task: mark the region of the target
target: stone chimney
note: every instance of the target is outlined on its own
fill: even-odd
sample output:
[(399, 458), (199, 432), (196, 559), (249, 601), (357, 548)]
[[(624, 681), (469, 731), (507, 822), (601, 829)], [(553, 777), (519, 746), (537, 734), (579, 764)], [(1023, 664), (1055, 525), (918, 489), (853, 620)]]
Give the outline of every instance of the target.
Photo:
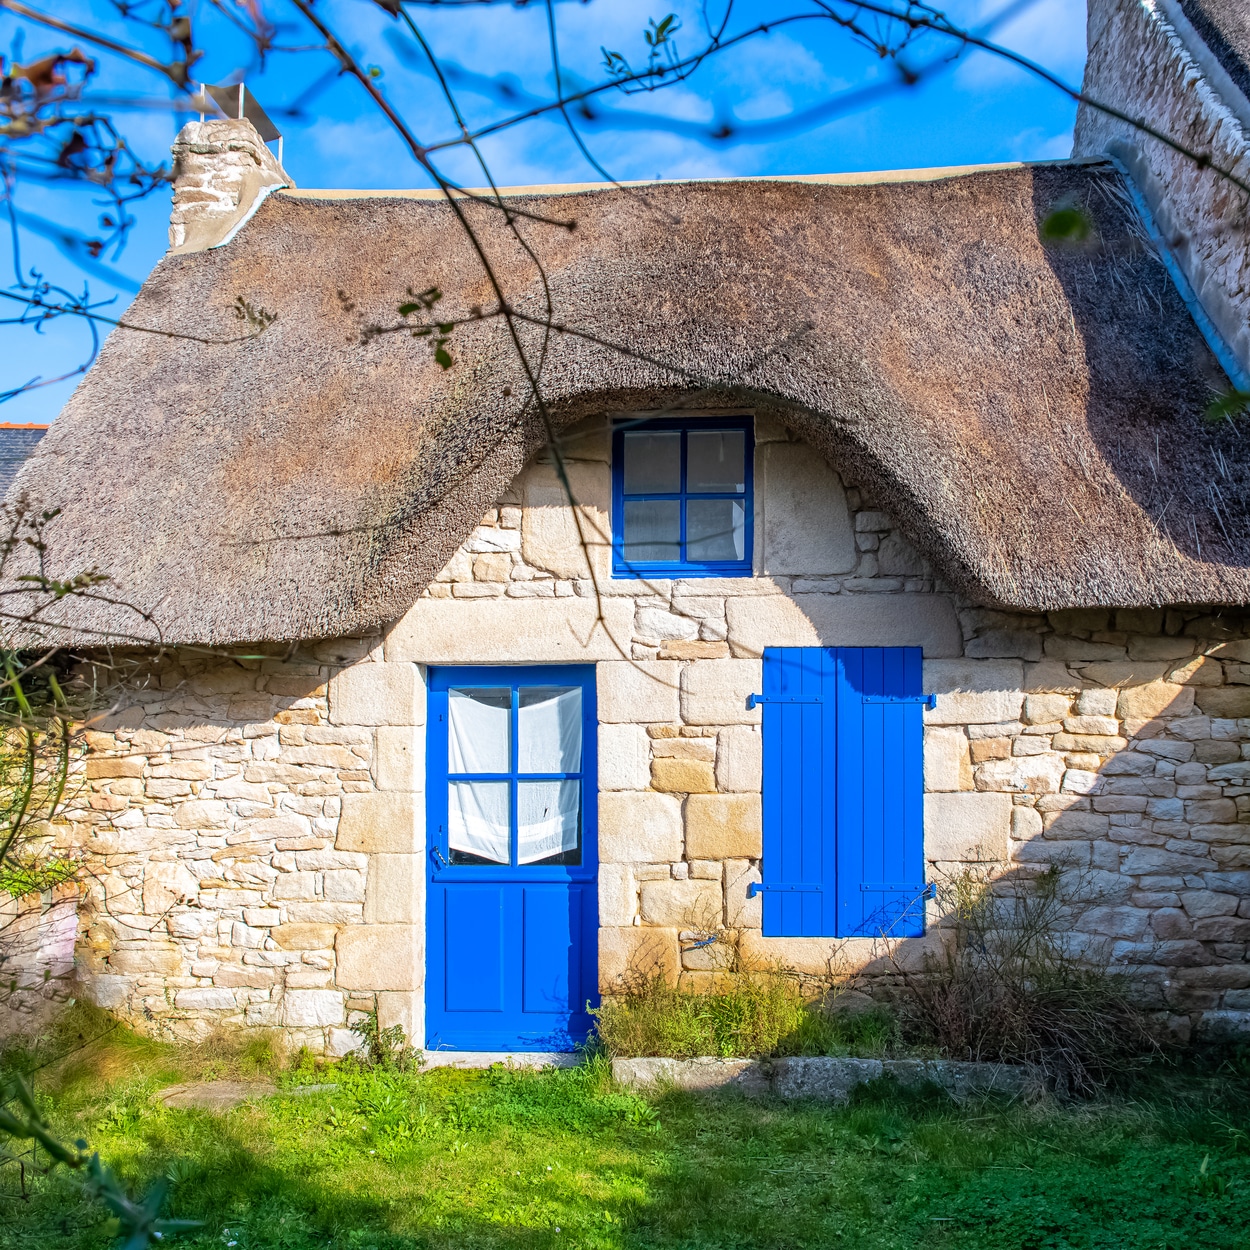
[[(1182, 274), (1181, 293), (1197, 301), (1196, 317), (1229, 375), (1240, 389), (1250, 388), (1250, 198), (1231, 182), (1125, 122), (1082, 103), (1076, 125), (1073, 156), (1111, 155), (1127, 173), (1153, 219), (1167, 262)], [(1113, 107), (1250, 182), (1250, 102), (1217, 55), (1189, 21), (1178, 0), (1089, 0), (1084, 93)], [(1194, 0), (1200, 10), (1211, 7)]]
[(273, 190), (294, 185), (250, 121), (243, 118), (235, 120), (218, 119), (187, 123), (180, 132), (172, 148), (174, 162), (173, 199), (169, 231), (170, 249), (174, 254), (204, 250), (226, 243)]

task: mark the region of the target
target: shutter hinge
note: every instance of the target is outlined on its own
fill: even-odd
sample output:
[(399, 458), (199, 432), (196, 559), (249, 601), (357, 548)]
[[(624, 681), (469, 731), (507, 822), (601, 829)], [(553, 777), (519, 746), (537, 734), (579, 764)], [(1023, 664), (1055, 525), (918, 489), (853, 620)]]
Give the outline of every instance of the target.
[(928, 695), (899, 696), (863, 695), (863, 702), (867, 704), (909, 704), (918, 703), (930, 710), (936, 709), (936, 694), (926, 694)]
[(899, 883), (887, 882), (883, 883), (867, 882), (860, 885), (861, 892), (887, 892), (908, 893), (918, 898), (932, 896), (935, 891), (934, 883)]
[(763, 892), (823, 892), (823, 886), (809, 883), (752, 883), (748, 885), (747, 897), (752, 898)]
[(761, 704), (823, 704), (825, 700), (819, 697), (779, 696), (775, 697), (756, 694), (748, 694), (747, 699), (747, 706), (749, 710)]

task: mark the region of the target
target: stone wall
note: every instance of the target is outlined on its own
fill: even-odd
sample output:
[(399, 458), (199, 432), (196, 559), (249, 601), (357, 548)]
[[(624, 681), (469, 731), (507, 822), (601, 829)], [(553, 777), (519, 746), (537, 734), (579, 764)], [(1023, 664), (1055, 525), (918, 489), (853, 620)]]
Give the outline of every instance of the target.
[[(1190, 151), (1207, 155), (1212, 164), (1235, 173), (1244, 183), (1250, 176), (1250, 105), (1197, 35), (1174, 0), (1090, 0), (1087, 58), (1083, 90), (1092, 98), (1151, 124)], [(1100, 156), (1110, 151), (1123, 161), (1147, 201), (1164, 238), (1206, 312), (1244, 370), (1250, 370), (1250, 252), (1246, 245), (1248, 198), (1232, 182), (1120, 120), (1084, 104), (1079, 109), (1074, 139), (1074, 156)]]
[(920, 645), (926, 650), (925, 686), (940, 696), (925, 725), (926, 857), (934, 875), (967, 867), (1027, 872), (1058, 857), (1080, 866), (1104, 897), (1075, 940), (1104, 944), (1183, 1034), (1205, 1012), (1208, 1025), (1239, 1026), (1250, 1017), (1250, 631), (1242, 617), (1189, 610), (1016, 614), (985, 610), (953, 596), (869, 498), (778, 427), (757, 426), (756, 577), (649, 581), (608, 578), (608, 425), (592, 420), (569, 436), (568, 464), (590, 557), (548, 462), (540, 456), (486, 517), (411, 611), (379, 638), (318, 644), (267, 660), (179, 656), (153, 666), (127, 706), (91, 735), (84, 787), (64, 836), (87, 847), (99, 871), (83, 913), (82, 968), (97, 999), (152, 1027), (197, 1034), (217, 1021), (280, 1028), (314, 1049), (345, 1050), (353, 1014), (374, 1008), (418, 1039), (423, 1034), (425, 664), (595, 662), (599, 711), (600, 969), (605, 988), (639, 961), (657, 961), (693, 986), (706, 982), (717, 956), (692, 935), (732, 929), (747, 957), (814, 971), (870, 965), (880, 952), (870, 940), (764, 939), (748, 885), (760, 878), (760, 713), (745, 702), (760, 686), (762, 648), (774, 645)]

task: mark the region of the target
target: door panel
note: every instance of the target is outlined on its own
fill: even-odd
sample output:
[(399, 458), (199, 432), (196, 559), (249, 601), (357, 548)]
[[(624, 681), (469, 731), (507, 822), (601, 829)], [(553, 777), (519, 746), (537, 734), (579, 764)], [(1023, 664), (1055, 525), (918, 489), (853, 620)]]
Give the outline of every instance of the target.
[[(505, 999), (504, 964), (505, 899), (503, 886), (463, 886), (442, 891), (445, 913), (445, 948), (449, 971), (444, 998), (447, 1012), (503, 1012)], [(463, 975), (470, 968), (473, 974)]]
[(547, 666), (536, 668), (431, 669), (428, 744), (429, 889), (428, 896), (427, 1048), (461, 1050), (571, 1050), (584, 1041), (593, 1023), (586, 1006), (597, 1004), (597, 953), (596, 720), (593, 666)]

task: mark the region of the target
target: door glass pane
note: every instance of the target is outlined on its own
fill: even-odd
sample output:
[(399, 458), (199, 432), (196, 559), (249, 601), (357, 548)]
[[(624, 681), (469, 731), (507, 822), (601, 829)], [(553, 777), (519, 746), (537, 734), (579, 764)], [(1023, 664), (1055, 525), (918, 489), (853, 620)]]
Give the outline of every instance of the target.
[(680, 492), (680, 432), (640, 432), (624, 434), (624, 494), (675, 493)]
[(510, 725), (511, 691), (507, 688), (454, 688), (449, 691), (449, 772), (454, 773), (506, 773), (510, 771)]
[(519, 693), (518, 728), (518, 771), (522, 773), (568, 773), (580, 771), (582, 747), (582, 692), (580, 687), (521, 687)]
[(624, 502), (624, 531), (623, 544), (625, 560), (630, 562), (659, 561), (677, 561), (680, 557), (680, 502), (674, 501), (646, 501)]
[(575, 866), (581, 862), (580, 835), (580, 804), (581, 782), (576, 780), (518, 781), (518, 864), (546, 863)]
[(745, 541), (745, 513), (743, 500), (697, 500), (692, 499), (687, 502), (687, 558), (692, 561), (731, 561), (744, 559)]
[(687, 457), (687, 491), (692, 493), (715, 492), (741, 492), (745, 490), (745, 435), (743, 431), (692, 431), (688, 433)]
[(505, 781), (451, 781), (449, 785), (448, 820), (448, 837), (451, 862), (459, 864), (507, 864), (510, 859), (509, 783)]

